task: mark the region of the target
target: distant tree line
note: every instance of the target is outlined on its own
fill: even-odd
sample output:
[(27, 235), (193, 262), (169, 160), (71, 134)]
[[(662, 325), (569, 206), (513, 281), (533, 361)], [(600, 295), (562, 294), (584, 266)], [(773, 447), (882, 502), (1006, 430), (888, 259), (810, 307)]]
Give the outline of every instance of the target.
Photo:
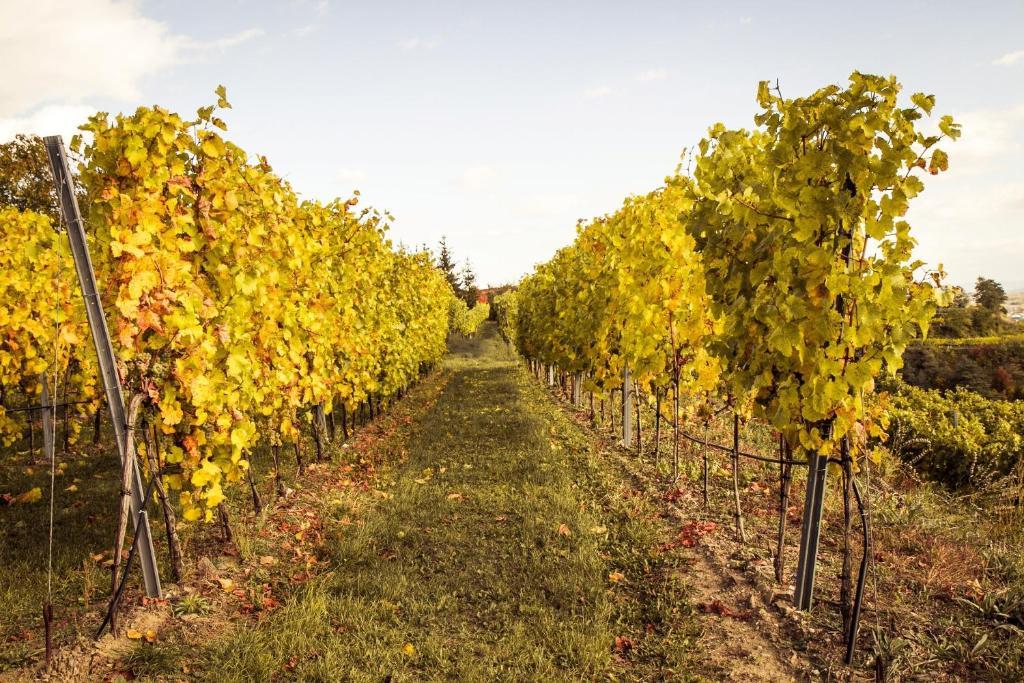
[(1001, 284), (989, 278), (978, 277), (973, 294), (969, 294), (961, 288), (954, 288), (952, 302), (948, 306), (940, 308), (932, 324), (930, 336), (940, 338), (959, 338), (992, 336), (1024, 332), (1024, 327), (1008, 319), (1005, 307), (1008, 297)]
[(1006, 314), (1007, 293), (999, 283), (991, 279), (980, 277), (977, 281), (972, 295), (957, 287), (949, 305), (940, 309), (932, 325), (929, 339), (909, 346), (904, 354), (903, 379), (912, 386), (946, 392), (959, 388), (968, 389), (990, 399), (1024, 400), (1024, 325), (1009, 319)]
[(958, 388), (965, 388), (978, 393), (990, 399), (1004, 399), (1017, 400), (1024, 399), (1024, 336), (1011, 335), (993, 340), (984, 338), (975, 343), (953, 344), (931, 343), (920, 343), (909, 346), (904, 354), (904, 367), (901, 373), (907, 383), (916, 387), (946, 391)]

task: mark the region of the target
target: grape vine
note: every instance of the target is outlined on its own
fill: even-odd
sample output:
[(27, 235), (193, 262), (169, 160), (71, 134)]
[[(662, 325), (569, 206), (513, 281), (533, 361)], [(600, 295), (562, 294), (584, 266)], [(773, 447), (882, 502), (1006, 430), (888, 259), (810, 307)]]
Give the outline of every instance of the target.
[[(202, 107), (191, 120), (159, 107), (143, 107), (129, 115), (96, 114), (83, 128), (90, 140), (76, 139), (71, 146), (82, 155), (78, 174), (87, 194), (92, 257), (105, 301), (126, 396), (144, 397), (142, 419), (159, 429), (157, 460), (168, 488), (177, 492), (185, 520), (210, 519), (225, 497), (225, 488), (248, 474), (248, 455), (259, 442), (298, 444), (300, 426), (309, 424), (319, 440), (325, 438), (319, 417), (340, 405), (350, 409), (367, 400), (388, 400), (445, 353), (451, 289), (428, 255), (395, 249), (386, 238), (388, 215), (358, 207), (358, 197), (328, 202), (301, 201), (288, 183), (275, 174), (265, 156), (254, 159), (224, 136), (227, 126), (217, 113), (231, 107), (221, 86), (216, 106)], [(73, 375), (84, 396), (96, 396), (96, 371), (89, 356), (72, 354), (89, 337), (64, 235), (54, 232), (45, 216), (0, 211), (1, 292), (25, 291), (0, 308), (0, 379), (5, 406), (15, 392), (37, 402), (39, 374), (52, 371), (53, 334), (60, 322), (56, 370)], [(0, 408), (0, 432), (8, 443), (24, 428)], [(57, 258), (64, 259), (63, 279), (58, 278)], [(54, 321), (54, 299), (61, 305)]]

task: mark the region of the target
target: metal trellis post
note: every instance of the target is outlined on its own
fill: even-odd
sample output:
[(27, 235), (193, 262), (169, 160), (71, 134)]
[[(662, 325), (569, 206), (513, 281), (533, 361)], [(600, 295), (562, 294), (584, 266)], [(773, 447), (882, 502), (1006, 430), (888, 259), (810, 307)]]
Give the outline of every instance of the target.
[(808, 478), (799, 552), (794, 601), (798, 609), (806, 611), (811, 609), (812, 602), (821, 520), (824, 502), (824, 494), (828, 463), (828, 458), (810, 452), (809, 457)]
[[(127, 439), (125, 405), (108, 328), (100, 300), (81, 215), (73, 189), (73, 182), (61, 136), (48, 136), (44, 141), (56, 188), (85, 305), (89, 325), (92, 335), (122, 465), (126, 459)], [(161, 597), (160, 581), (147, 512), (144, 505), (142, 480), (137, 464), (134, 460), (130, 464), (132, 468), (130, 509), (135, 531), (146, 592), (148, 597)]]

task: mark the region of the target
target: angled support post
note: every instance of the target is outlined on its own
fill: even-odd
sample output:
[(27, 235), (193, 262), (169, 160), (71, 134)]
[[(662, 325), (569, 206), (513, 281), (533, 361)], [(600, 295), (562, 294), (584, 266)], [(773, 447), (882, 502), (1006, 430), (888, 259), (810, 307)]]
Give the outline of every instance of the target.
[[(123, 393), (107, 324), (103, 311), (80, 212), (73, 188), (72, 178), (61, 136), (44, 137), (44, 143), (49, 160), (64, 222), (67, 228), (70, 245), (84, 301), (87, 317), (93, 340), (121, 461), (124, 465), (127, 452), (127, 426)], [(160, 579), (150, 530), (148, 514), (144, 507), (142, 478), (135, 460), (130, 463), (132, 469), (130, 509), (136, 535), (146, 594), (150, 597), (161, 597)]]

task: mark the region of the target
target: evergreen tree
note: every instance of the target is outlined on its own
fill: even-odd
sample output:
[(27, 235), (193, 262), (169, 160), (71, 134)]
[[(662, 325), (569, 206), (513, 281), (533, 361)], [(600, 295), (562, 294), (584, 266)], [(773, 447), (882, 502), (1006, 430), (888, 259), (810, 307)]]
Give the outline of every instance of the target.
[(458, 276), (455, 272), (455, 262), (446, 242), (446, 237), (442, 236), (438, 258), (438, 267), (444, 274), (448, 282), (452, 289), (458, 296), (462, 296), (462, 287)]
[(476, 285), (476, 277), (468, 260), (467, 260), (461, 274), (462, 286), (462, 297), (466, 302), (467, 306), (472, 307), (477, 303), (479, 293), (479, 289)]

